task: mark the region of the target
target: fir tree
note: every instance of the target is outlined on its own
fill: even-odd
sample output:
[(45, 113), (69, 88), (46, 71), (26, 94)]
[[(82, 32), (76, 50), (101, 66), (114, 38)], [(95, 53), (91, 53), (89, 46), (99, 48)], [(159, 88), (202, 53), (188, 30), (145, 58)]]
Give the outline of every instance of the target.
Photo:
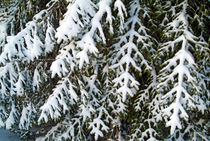
[[(160, 100), (161, 105), (162, 109), (162, 115), (166, 123), (166, 127), (170, 127), (170, 133), (175, 139), (179, 139), (183, 140), (189, 138), (193, 139), (196, 133), (197, 134), (195, 122), (196, 118), (198, 118), (200, 114), (204, 114), (207, 109), (207, 104), (205, 101), (208, 96), (206, 91), (206, 86), (202, 78), (202, 74), (198, 71), (198, 67), (193, 56), (194, 55), (199, 52), (208, 51), (206, 42), (199, 41), (199, 38), (194, 35), (189, 20), (191, 15), (189, 14), (187, 10), (190, 6), (188, 0), (181, 2), (172, 3), (171, 8), (172, 21), (167, 24), (165, 30), (165, 36), (169, 41), (162, 44), (162, 46), (159, 50), (159, 56), (169, 57), (169, 59), (163, 63), (163, 67), (160, 72), (158, 76), (159, 83), (158, 88), (158, 93), (163, 94)], [(198, 110), (192, 114), (188, 114), (194, 109)], [(189, 128), (193, 129), (192, 133)], [(189, 134), (187, 138), (186, 134)], [(202, 136), (199, 137), (203, 138)]]
[(36, 140), (79, 140), (83, 141), (104, 140), (128, 140), (132, 141), (139, 140), (209, 140), (209, 107), (210, 103), (209, 84), (209, 51), (209, 2), (204, 0), (196, 0), (164, 1), (152, 0), (148, 1), (142, 0), (21, 0), (2, 0), (0, 4), (0, 127), (17, 132), (25, 139), (30, 138)]

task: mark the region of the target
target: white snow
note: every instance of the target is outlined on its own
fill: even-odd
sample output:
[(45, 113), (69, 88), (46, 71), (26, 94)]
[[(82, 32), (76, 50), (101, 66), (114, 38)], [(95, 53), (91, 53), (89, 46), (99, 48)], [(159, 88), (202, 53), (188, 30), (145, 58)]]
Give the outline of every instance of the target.
[[(170, 34), (176, 33), (175, 40), (167, 42), (163, 44), (163, 48), (160, 50), (169, 53), (171, 48), (173, 53), (177, 47), (177, 43), (181, 43), (179, 47), (181, 48), (176, 52), (175, 56), (168, 60), (164, 63), (165, 67), (161, 71), (159, 78), (160, 82), (156, 88), (160, 89), (164, 87), (166, 91), (162, 97), (161, 104), (167, 104), (162, 111), (163, 117), (169, 117), (169, 120), (165, 119), (166, 121), (166, 127), (170, 127), (170, 134), (173, 135), (176, 129), (182, 129), (182, 120), (188, 121), (189, 117), (187, 113), (187, 109), (197, 109), (203, 113), (207, 106), (203, 103), (202, 97), (197, 94), (201, 92), (201, 88), (198, 83), (202, 83), (197, 81), (202, 77), (197, 70), (197, 66), (193, 56), (189, 50), (191, 46), (191, 42), (197, 44), (196, 37), (192, 34), (188, 28), (188, 21), (186, 13), (186, 9), (187, 5), (186, 1), (180, 4), (182, 8), (181, 12), (177, 13), (176, 18), (172, 22), (168, 24), (166, 30), (167, 34), (165, 35), (170, 36)], [(168, 87), (172, 84), (172, 88)], [(181, 35), (177, 34), (181, 32)]]
[[(38, 123), (41, 123), (42, 120), (44, 120), (44, 122), (48, 122), (48, 117), (49, 115), (51, 119), (56, 119), (60, 117), (62, 113), (63, 114), (64, 114), (69, 110), (69, 106), (67, 106), (67, 102), (66, 97), (68, 97), (68, 101), (70, 101), (69, 105), (70, 104), (74, 104), (74, 101), (77, 101), (78, 97), (75, 91), (74, 90), (74, 86), (68, 78), (70, 74), (62, 81), (59, 82), (62, 82), (58, 85), (56, 87), (53, 92), (49, 97), (43, 106), (40, 107), (41, 113), (41, 114), (38, 120)], [(64, 94), (66, 95), (68, 96), (64, 96)]]
[(125, 7), (122, 1), (120, 0), (116, 0), (114, 4), (114, 9), (117, 9), (118, 11), (118, 15), (120, 18), (120, 28), (121, 34), (123, 32), (124, 28), (124, 18), (125, 20), (124, 16), (127, 17), (127, 12)]
[[(89, 0), (75, 0), (74, 2), (69, 4), (67, 9), (68, 9), (64, 16), (64, 19), (60, 22), (60, 26), (57, 29), (57, 31), (55, 37), (57, 38), (57, 42), (59, 43), (63, 40), (66, 41), (70, 40), (70, 42), (72, 38), (77, 36), (77, 35), (82, 29), (82, 28), (90, 22), (91, 17), (95, 15), (95, 8), (96, 6)], [(78, 18), (82, 15), (82, 19)]]
[[(69, 67), (70, 68), (72, 72), (73, 71), (76, 64), (75, 63), (75, 56), (76, 52), (75, 50), (75, 46), (73, 42), (70, 43), (70, 44), (62, 48), (59, 52), (61, 54), (57, 55), (56, 59), (52, 64), (50, 68), (50, 69), (52, 73), (52, 78), (55, 77), (56, 73), (59, 77), (65, 76), (69, 71)], [(70, 50), (73, 53), (71, 54), (70, 55)]]

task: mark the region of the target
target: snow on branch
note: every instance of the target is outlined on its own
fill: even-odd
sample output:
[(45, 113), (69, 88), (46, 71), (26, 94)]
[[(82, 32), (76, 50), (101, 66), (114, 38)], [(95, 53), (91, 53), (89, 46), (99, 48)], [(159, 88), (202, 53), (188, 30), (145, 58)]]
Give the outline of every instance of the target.
[(19, 127), (20, 129), (24, 129), (28, 130), (32, 125), (33, 124), (32, 120), (35, 116), (34, 113), (35, 115), (36, 111), (33, 105), (31, 104), (33, 103), (29, 103), (27, 106), (23, 106), (23, 107), (20, 119)]
[(121, 0), (116, 0), (114, 4), (114, 8), (118, 10), (118, 15), (120, 18), (120, 31), (123, 32), (124, 28), (124, 18), (125, 20), (124, 16), (124, 14), (126, 18), (127, 16), (127, 12), (125, 6)]
[(87, 139), (84, 132), (83, 123), (81, 123), (81, 118), (77, 117), (73, 118), (69, 119), (71, 120), (68, 119), (63, 121), (61, 125), (60, 123), (60, 127), (63, 123), (65, 131), (66, 132), (62, 133), (59, 137), (58, 135), (58, 140), (61, 141), (64, 139), (67, 140), (87, 140)]
[(52, 64), (50, 68), (50, 69), (52, 73), (52, 78), (55, 77), (56, 73), (59, 77), (65, 76), (69, 71), (69, 69), (70, 67), (72, 72), (73, 71), (76, 64), (75, 59), (75, 55), (74, 57), (75, 53), (76, 55), (75, 46), (73, 42), (68, 45), (67, 45), (60, 50), (59, 51), (60, 54), (56, 57), (56, 59)]
[(13, 85), (15, 86), (14, 91), (15, 91), (17, 96), (23, 96), (24, 94), (24, 89), (25, 79), (22, 73), (20, 71), (18, 75), (18, 79), (17, 82)]
[(17, 118), (19, 114), (14, 102), (12, 100), (11, 104), (12, 102), (11, 106), (11, 110), (8, 117), (5, 122), (6, 128), (7, 129), (11, 129), (12, 127), (16, 122)]
[[(15, 89), (14, 91), (15, 86), (15, 82), (16, 83), (18, 78), (18, 74), (15, 70), (15, 68), (13, 64), (14, 63), (7, 63), (5, 66), (1, 67), (0, 68), (0, 82), (1, 86), (0, 84), (1, 88), (0, 90), (1, 92), (1, 97), (4, 98), (7, 96), (9, 95), (7, 94), (14, 95), (15, 93)], [(9, 82), (8, 84), (8, 80), (10, 80)]]
[(49, 97), (43, 106), (40, 107), (41, 113), (40, 117), (39, 117), (38, 121), (40, 124), (43, 119), (45, 121), (43, 122), (48, 122), (48, 117), (49, 115), (51, 119), (56, 119), (60, 117), (62, 115), (60, 114), (65, 114), (69, 109), (68, 102), (70, 102), (70, 104), (74, 104), (78, 99), (78, 97), (75, 91), (74, 92), (74, 87), (75, 87), (69, 79), (69, 75), (62, 80), (61, 80), (53, 91), (53, 92)]
[(94, 16), (91, 21), (91, 29), (83, 36), (81, 40), (77, 42), (77, 47), (81, 49), (80, 53), (79, 51), (76, 57), (79, 59), (79, 68), (81, 69), (85, 63), (89, 64), (89, 60), (88, 53), (93, 53), (95, 56), (98, 52), (98, 50), (95, 44), (94, 39), (94, 35), (97, 29), (98, 29), (100, 37), (101, 37), (104, 44), (106, 43), (106, 39), (103, 31), (102, 26), (100, 22), (102, 18), (102, 17), (105, 13), (107, 14), (106, 21), (109, 23), (110, 27), (110, 32), (113, 33), (112, 20), (111, 8), (110, 7), (112, 1), (110, 0), (103, 0), (98, 3), (99, 9)]
[[(149, 85), (148, 85), (146, 89), (144, 89), (139, 92), (139, 96), (136, 102), (135, 109), (137, 111), (141, 111), (142, 109), (142, 103), (143, 103), (148, 100), (149, 100), (151, 96), (150, 95), (152, 92), (154, 95), (154, 89), (156, 88), (157, 82), (157, 75), (155, 70), (153, 69), (152, 68), (151, 75), (151, 81)], [(151, 103), (148, 104), (149, 109), (152, 111), (153, 111), (152, 107), (153, 108), (154, 106), (152, 105), (158, 105), (153, 103), (159, 102), (155, 100), (157, 99), (154, 98)], [(154, 110), (156, 112), (158, 110)]]
[(96, 79), (96, 75), (91, 75), (93, 76), (87, 77), (83, 76), (83, 79), (86, 85), (84, 87), (84, 83), (81, 82), (83, 81), (79, 81), (80, 88), (81, 94), (81, 103), (80, 107), (81, 113), (79, 114), (82, 118), (83, 116), (83, 121), (87, 120), (87, 118), (91, 118), (91, 115), (95, 113), (96, 112), (96, 108), (100, 105), (99, 102), (100, 94), (101, 94), (100, 90), (96, 87), (95, 83), (97, 83)]
[[(188, 121), (190, 116), (187, 112), (188, 110), (197, 109), (203, 113), (206, 108), (205, 102), (202, 99), (202, 89), (200, 84), (205, 87), (205, 83), (202, 81), (201, 74), (197, 71), (198, 67), (195, 62), (194, 57), (188, 49), (195, 50), (196, 44), (200, 44), (197, 39), (190, 30), (191, 30), (189, 26), (188, 19), (188, 15), (186, 11), (188, 4), (187, 0), (178, 5), (182, 9), (175, 15), (175, 19), (169, 23), (165, 31), (167, 37), (175, 35), (174, 40), (164, 43), (160, 51), (160, 55), (172, 51), (173, 54), (175, 50), (178, 50), (172, 58), (167, 60), (164, 64), (164, 66), (160, 72), (158, 79), (160, 83), (157, 87), (159, 92), (163, 94), (162, 99), (160, 100), (163, 105), (162, 113), (163, 117), (166, 117), (166, 126), (170, 128), (170, 134), (173, 135), (176, 129), (182, 129), (181, 119)], [(195, 46), (191, 45), (195, 43)]]
[(101, 132), (104, 131), (108, 132), (109, 127), (105, 125), (104, 121), (102, 119), (102, 115), (104, 108), (101, 107), (97, 110), (99, 110), (99, 114), (97, 118), (94, 118), (92, 122), (90, 123), (89, 128), (91, 129), (90, 133), (93, 134), (94, 134), (95, 141), (96, 140), (98, 140), (99, 135), (100, 137), (104, 137), (104, 134)]
[[(175, 99), (173, 104), (172, 104), (167, 108), (163, 110), (163, 113), (170, 117), (171, 119), (166, 125), (171, 127), (171, 134), (173, 134), (176, 128), (177, 127), (181, 129), (181, 126), (180, 121), (178, 117), (183, 118), (187, 121), (188, 117), (184, 107), (188, 106), (189, 107), (194, 108), (201, 104), (202, 106), (198, 109), (203, 112), (204, 112), (205, 108), (205, 104), (199, 97), (199, 101), (196, 100), (194, 96), (190, 96), (193, 95), (189, 93), (189, 91), (186, 86), (190, 87), (195, 90), (195, 92), (199, 93), (201, 92), (201, 88), (199, 87), (197, 77), (199, 77), (199, 73), (195, 71), (195, 66), (194, 60), (192, 56), (188, 50), (187, 52), (185, 47), (178, 52), (176, 54), (172, 59), (168, 60), (169, 63), (162, 69), (162, 74), (158, 77), (160, 77), (159, 80), (164, 80), (158, 85), (159, 89), (161, 87), (166, 87), (168, 86), (170, 81), (171, 81), (175, 82), (175, 78), (177, 78), (178, 79), (173, 88), (162, 97), (165, 101), (167, 99), (172, 100), (175, 95)], [(185, 44), (186, 39), (183, 39), (182, 45), (183, 44)], [(192, 73), (196, 74), (196, 77), (191, 76)], [(171, 71), (171, 67), (175, 67), (172, 72)], [(166, 104), (169, 102), (164, 102), (162, 103)], [(168, 75), (166, 74), (171, 73)], [(179, 62), (178, 64), (176, 63)], [(188, 65), (185, 64), (187, 63)], [(193, 70), (194, 72), (191, 71)], [(196, 104), (197, 106), (194, 105)], [(170, 112), (173, 111), (172, 113)]]
[[(156, 138), (155, 138), (158, 134), (153, 128), (151, 125), (156, 122), (154, 120), (154, 119), (146, 119), (144, 123), (144, 124), (148, 124), (148, 126), (145, 130), (144, 129), (142, 133), (141, 129), (144, 128), (145, 125), (144, 125), (140, 127), (135, 129), (135, 131), (131, 136), (129, 141), (138, 140), (145, 140), (145, 139), (149, 141), (155, 141), (158, 139)], [(138, 136), (139, 133), (141, 136)]]
[(9, 30), (10, 34), (14, 34), (14, 29), (15, 15), (17, 13), (18, 9), (15, 5), (17, 4), (17, 2), (13, 2), (8, 5), (7, 4), (8, 8), (0, 7), (0, 34), (1, 32), (0, 37), (0, 51), (2, 47), (3, 48), (6, 42), (6, 38), (9, 34), (8, 32)]
[(39, 84), (42, 82), (40, 73), (39, 72), (37, 66), (34, 72), (33, 81), (32, 88), (34, 93), (37, 89), (39, 92)]
[(95, 14), (95, 8), (96, 8), (95, 4), (90, 1), (92, 0), (75, 0), (74, 2), (70, 2), (70, 3), (68, 6), (67, 11), (64, 16), (64, 19), (60, 22), (60, 26), (57, 28), (57, 32), (55, 36), (57, 38), (57, 42), (59, 43), (63, 40), (64, 41), (71, 41), (73, 37), (76, 37), (78, 33), (80, 33), (82, 29), (83, 28), (88, 24), (90, 23), (91, 19)]
[(77, 59), (78, 57), (79, 61), (79, 68), (81, 69), (83, 67), (84, 63), (90, 64), (89, 63), (88, 51), (90, 53), (94, 53), (92, 54), (97, 55), (98, 51), (98, 49), (96, 47), (95, 43), (93, 39), (90, 35), (89, 33), (88, 33), (84, 35), (82, 39), (82, 40), (77, 42), (77, 46), (78, 46), (83, 50), (79, 52), (78, 52), (76, 56)]
[(153, 50), (151, 46), (152, 44), (150, 40), (151, 37), (147, 34), (146, 29), (143, 25), (140, 19), (138, 18), (141, 7), (138, 1), (135, 1), (131, 3), (130, 8), (130, 12), (129, 10), (130, 17), (127, 21), (124, 26), (125, 32), (125, 34), (119, 37), (119, 41), (113, 45), (115, 51), (111, 53), (113, 56), (110, 60), (111, 64), (112, 64), (109, 68), (117, 72), (116, 77), (113, 81), (115, 85), (113, 86), (117, 88), (116, 92), (120, 95), (117, 96), (118, 102), (117, 101), (119, 110), (121, 110), (125, 109), (125, 105), (121, 102), (125, 102), (128, 96), (134, 96), (134, 94), (138, 91), (139, 87), (139, 83), (136, 79), (134, 75), (130, 73), (130, 70), (133, 69), (137, 72), (140, 73), (148, 71), (151, 71), (152, 69), (148, 62), (145, 58), (142, 52), (148, 50), (152, 51)]
[(84, 83), (83, 83), (80, 81), (79, 80), (81, 95), (81, 103), (79, 107), (79, 111), (81, 111), (78, 113), (79, 117), (82, 117), (83, 121), (88, 123), (88, 127), (91, 131), (89, 132), (94, 135), (95, 140), (97, 140), (99, 136), (101, 137), (105, 136), (104, 135), (103, 131), (108, 132), (108, 128), (109, 129), (105, 122), (107, 122), (108, 121), (104, 120), (104, 115), (106, 114), (110, 119), (110, 117), (102, 102), (104, 100), (100, 99), (102, 98), (101, 91), (97, 88), (98, 80), (96, 79), (97, 75), (93, 75), (89, 77), (83, 76), (83, 79)]
[[(52, 26), (49, 21), (50, 19), (46, 17), (51, 9), (49, 7), (47, 10), (43, 10), (34, 16), (32, 21), (31, 21), (27, 23), (25, 28), (22, 30), (16, 35), (7, 37), (7, 43), (6, 43), (2, 53), (0, 56), (0, 63), (6, 64), (7, 61), (11, 61), (14, 59), (19, 59), (23, 62), (27, 61), (28, 62), (33, 61), (34, 59), (51, 51), (54, 46), (54, 36), (55, 32)], [(47, 34), (41, 35), (39, 35), (43, 32)]]

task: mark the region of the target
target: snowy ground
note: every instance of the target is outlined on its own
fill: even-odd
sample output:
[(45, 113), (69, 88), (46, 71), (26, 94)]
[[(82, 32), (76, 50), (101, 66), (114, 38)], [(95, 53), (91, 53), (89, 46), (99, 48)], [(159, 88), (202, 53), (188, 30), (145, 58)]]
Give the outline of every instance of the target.
[(4, 129), (0, 129), (0, 141), (20, 141), (20, 138), (18, 136), (11, 132)]

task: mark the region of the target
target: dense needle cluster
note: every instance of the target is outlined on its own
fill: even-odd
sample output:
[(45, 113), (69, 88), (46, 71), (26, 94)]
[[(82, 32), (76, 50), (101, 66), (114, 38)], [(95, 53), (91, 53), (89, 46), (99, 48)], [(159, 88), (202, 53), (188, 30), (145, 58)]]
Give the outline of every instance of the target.
[(37, 140), (54, 140), (58, 141), (69, 140), (75, 141), (114, 140), (122, 141), (127, 140), (131, 141), (144, 140), (210, 140), (210, 127), (209, 115), (210, 97), (210, 61), (209, 56), (210, 52), (209, 45), (209, 2), (205, 0), (174, 0), (168, 1), (148, 0), (2, 0), (0, 4), (0, 127), (15, 131), (23, 138), (29, 138)]

